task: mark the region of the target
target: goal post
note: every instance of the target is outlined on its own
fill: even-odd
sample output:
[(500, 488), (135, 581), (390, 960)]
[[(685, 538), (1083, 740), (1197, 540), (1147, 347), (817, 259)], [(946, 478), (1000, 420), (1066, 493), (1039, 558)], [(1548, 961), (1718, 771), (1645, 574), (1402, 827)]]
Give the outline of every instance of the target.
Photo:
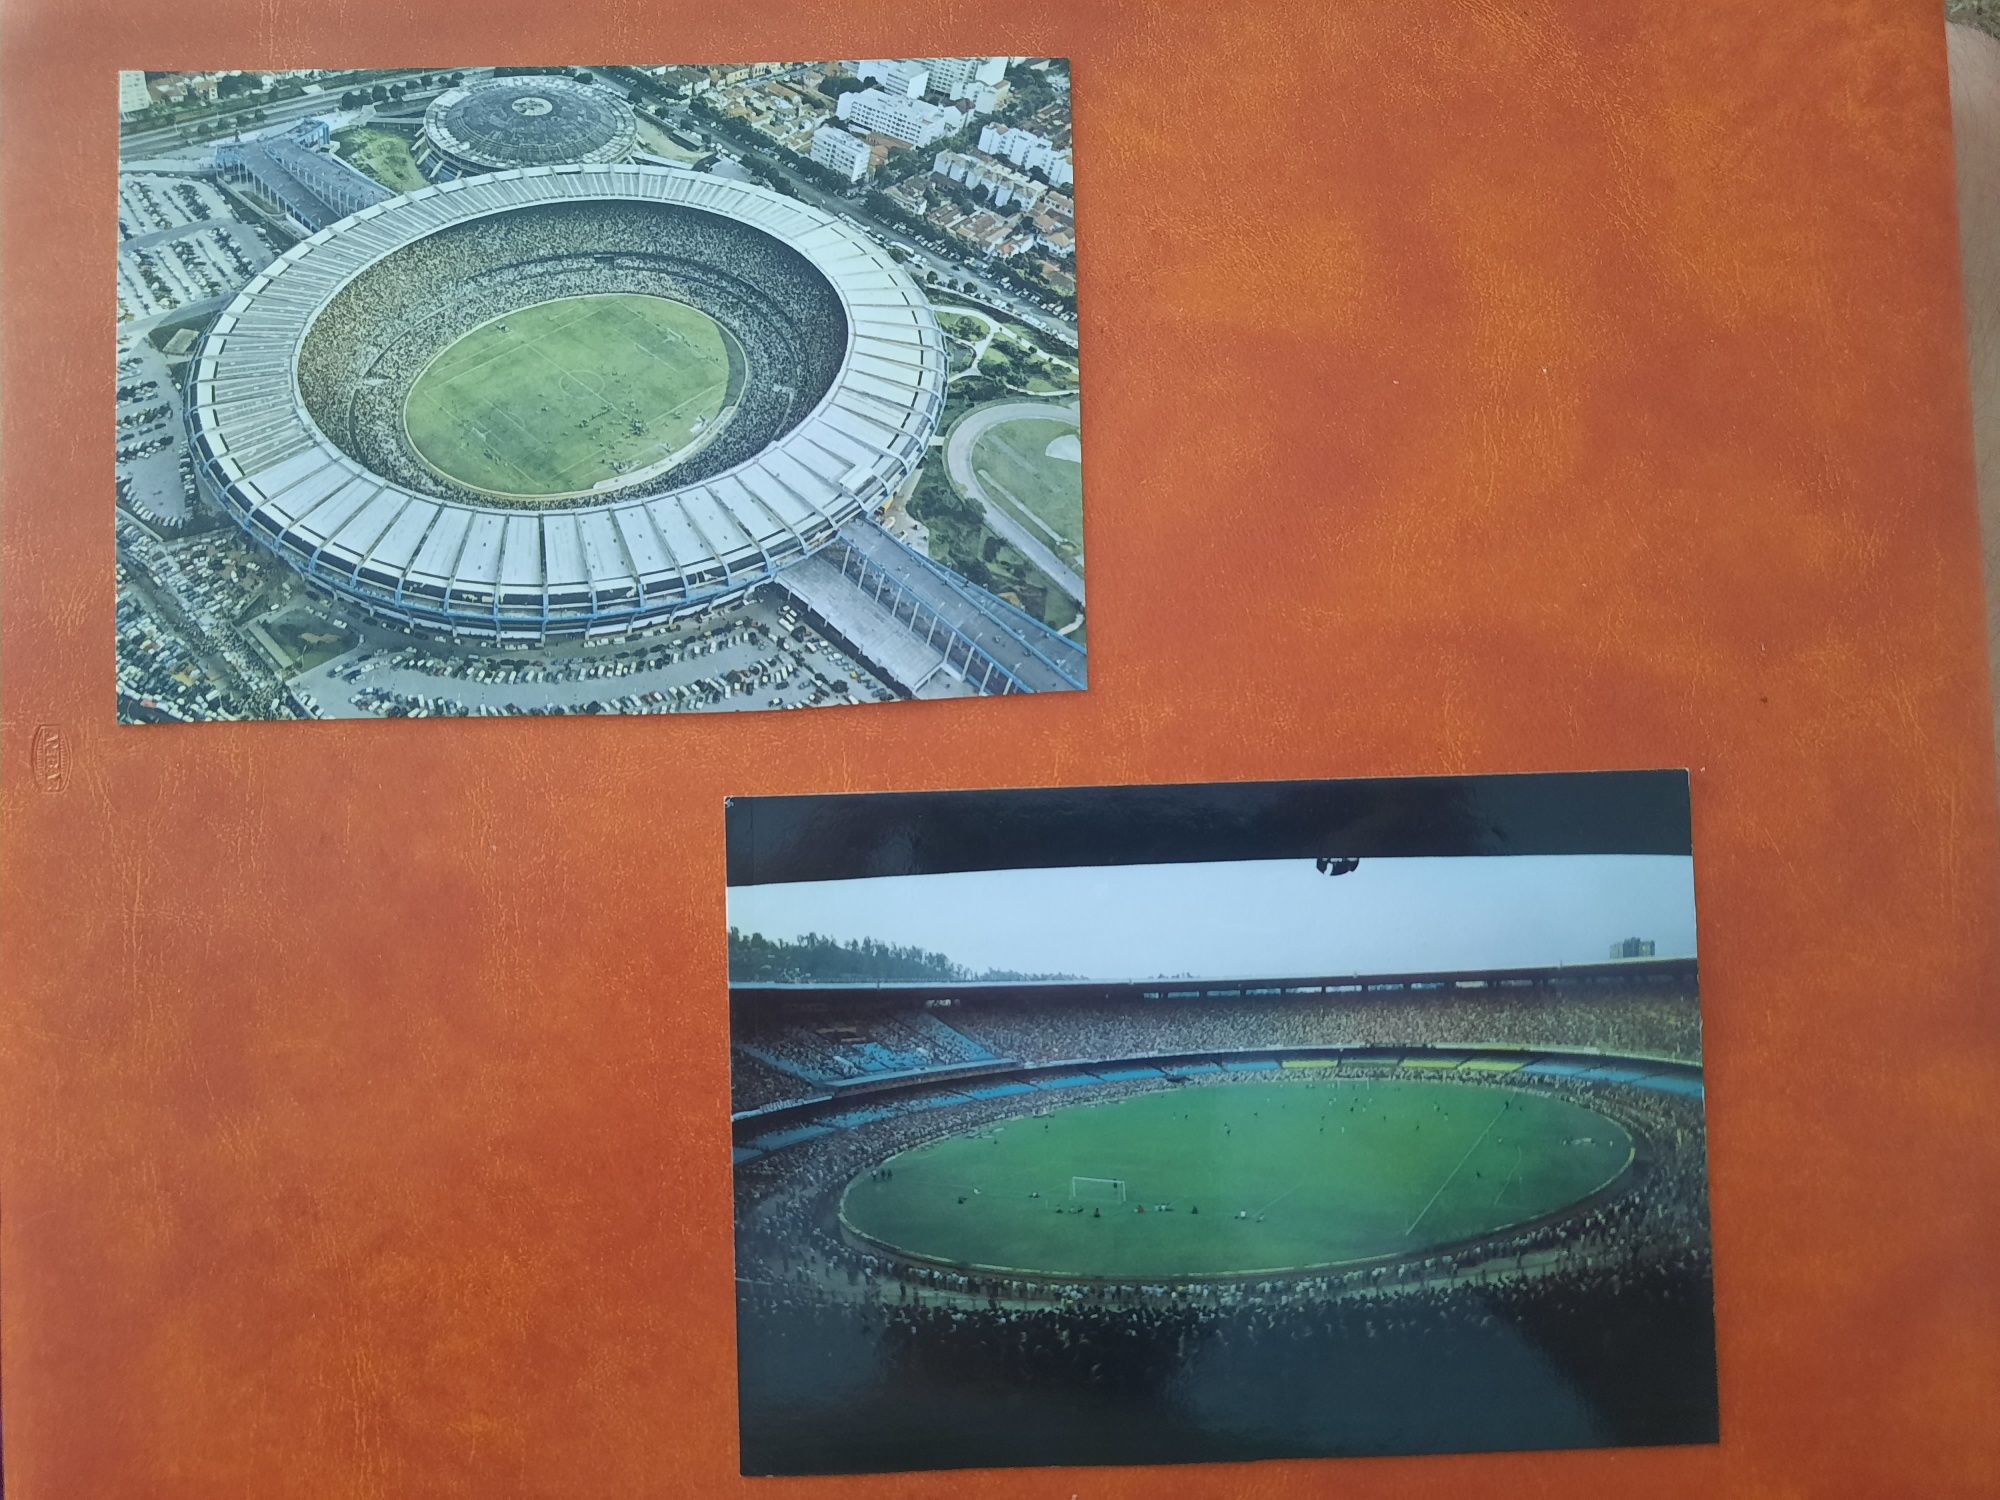
[(1126, 1200), (1126, 1184), (1124, 1179), (1082, 1176), (1072, 1176), (1070, 1193), (1073, 1200), (1123, 1204)]

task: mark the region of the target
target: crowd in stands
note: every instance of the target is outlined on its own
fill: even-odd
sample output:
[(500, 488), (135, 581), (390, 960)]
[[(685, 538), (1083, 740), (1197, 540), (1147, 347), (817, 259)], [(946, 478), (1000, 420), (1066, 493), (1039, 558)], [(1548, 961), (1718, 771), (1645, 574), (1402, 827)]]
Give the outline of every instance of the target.
[[(1619, 1121), (1641, 1145), (1621, 1183), (1570, 1214), (1405, 1262), (1302, 1277), (1187, 1285), (1065, 1284), (907, 1264), (862, 1248), (843, 1236), (831, 1211), (847, 1181), (897, 1150), (1048, 1105), (1048, 1094), (968, 1101), (943, 1110), (896, 1102), (866, 1111), (880, 1118), (738, 1165), (738, 1266), (747, 1443), (776, 1413), (751, 1410), (769, 1399), (812, 1426), (810, 1393), (791, 1388), (788, 1372), (867, 1373), (868, 1383), (902, 1398), (947, 1387), (1017, 1402), (1141, 1400), (1157, 1420), (1160, 1403), (1228, 1389), (1287, 1405), (1306, 1389), (1315, 1395), (1300, 1420), (1328, 1420), (1402, 1381), (1397, 1399), (1354, 1426), (1355, 1435), (1401, 1432), (1394, 1409), (1427, 1381), (1425, 1412), (1461, 1377), (1498, 1391), (1558, 1369), (1599, 1405), (1593, 1419), (1624, 1441), (1663, 1441), (1712, 1415), (1713, 1348), (1704, 1142), (1700, 1100), (1614, 1083), (1468, 1075), (1456, 1081), (1496, 1089), (1543, 1087)], [(1176, 1084), (1164, 1079), (1062, 1090), (1064, 1105)], [(832, 1425), (867, 1423), (848, 1401), (825, 1415)], [(1412, 1437), (1383, 1446), (1427, 1447)], [(1227, 1077), (1198, 1087), (1235, 1087)]]
[(805, 258), (773, 237), (727, 218), (674, 205), (584, 201), (529, 208), (451, 226), (377, 262), (339, 292), (313, 322), (301, 350), (298, 379), (305, 404), (322, 431), (370, 468), (413, 490), (488, 504), (492, 498), (444, 479), (409, 448), (401, 414), (410, 388), (435, 355), (467, 332), (525, 306), (568, 296), (616, 293), (654, 294), (690, 304), (711, 315), (736, 341), (753, 377), (741, 380), (734, 411), (709, 440), (668, 471), (642, 481), (657, 488), (684, 485), (740, 464), (789, 430), (830, 387), (846, 347), (846, 321), (834, 288)]
[(1693, 1059), (1699, 1056), (1699, 1008), (1691, 996), (1617, 984), (1543, 989), (1418, 990), (1230, 1000), (1132, 1000), (1080, 1005), (1010, 1003), (1004, 999), (966, 999), (953, 1009), (953, 1021), (988, 1039), (1000, 1052), (1027, 1062), (1143, 1055), (1176, 1050), (1319, 1045), (1442, 1045), (1484, 1042), (1552, 1046), (1583, 1046)]
[[(1690, 992), (1651, 986), (1578, 984), (1556, 988), (1411, 991), (1211, 1000), (1034, 1001), (1017, 998), (962, 998), (944, 1013), (950, 1030), (991, 1056), (1032, 1063), (1277, 1047), (1492, 1044), (1573, 1047), (1692, 1060), (1700, 1059), (1700, 1005)], [(825, 1017), (738, 1019), (736, 1045), (793, 1061), (797, 1077), (825, 1082), (862, 1076), (868, 1069), (847, 1068), (824, 1047)], [(745, 1083), (734, 1097), (739, 1110), (787, 1098), (781, 1083)], [(868, 1016), (842, 1018), (865, 1033), (896, 1025), (909, 1011), (884, 1010)], [(791, 1097), (814, 1092), (792, 1085)]]
[(737, 1053), (762, 1061), (784, 1078), (791, 1094), (800, 1093), (801, 1087), (862, 1078), (888, 1076), (994, 1060), (992, 1049), (920, 1008), (882, 1011), (859, 1025), (831, 1022), (803, 1025), (780, 1021), (763, 1026), (752, 1020), (740, 1026), (733, 1043)]

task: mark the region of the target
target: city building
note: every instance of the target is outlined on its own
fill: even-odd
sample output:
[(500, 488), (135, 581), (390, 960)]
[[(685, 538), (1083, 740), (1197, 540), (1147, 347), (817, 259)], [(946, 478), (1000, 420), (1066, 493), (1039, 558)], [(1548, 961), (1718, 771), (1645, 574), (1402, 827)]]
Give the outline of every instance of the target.
[(1631, 937), (1612, 944), (1610, 950), (1610, 959), (1617, 960), (1652, 958), (1655, 954), (1655, 941)]
[(869, 172), (872, 152), (866, 142), (835, 126), (820, 126), (812, 135), (811, 160), (843, 176), (850, 182), (860, 182)]
[(1007, 59), (1003, 57), (959, 57), (928, 59), (929, 91), (947, 100), (975, 100), (983, 89), (999, 84), (1005, 74)]
[(1045, 185), (998, 161), (961, 152), (939, 152), (934, 161), (934, 172), (950, 181), (961, 184), (973, 192), (984, 194), (998, 209), (1013, 206), (1032, 208), (1050, 191)]
[(1073, 171), (1069, 152), (1036, 133), (990, 122), (982, 130), (978, 142), (980, 151), (1000, 158), (1025, 171), (1041, 170), (1052, 184), (1063, 187), (1073, 184)]
[(961, 110), (913, 99), (889, 95), (878, 88), (871, 88), (841, 94), (836, 112), (839, 119), (919, 147), (931, 144), (959, 128), (965, 117)]
[(854, 63), (855, 74), (861, 81), (874, 83), (884, 92), (893, 96), (912, 99), (921, 99), (929, 86), (932, 75), (924, 60), (910, 59), (866, 59)]
[(121, 117), (131, 116), (148, 108), (152, 102), (143, 71), (121, 70), (119, 74), (119, 109)]

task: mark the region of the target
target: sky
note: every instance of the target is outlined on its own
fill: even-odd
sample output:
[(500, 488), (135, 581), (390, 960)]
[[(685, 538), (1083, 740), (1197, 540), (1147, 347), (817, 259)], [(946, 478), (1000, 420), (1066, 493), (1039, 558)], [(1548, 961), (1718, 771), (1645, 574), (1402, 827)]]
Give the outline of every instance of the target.
[(1633, 936), (1655, 940), (1659, 958), (1695, 955), (1692, 860), (1685, 856), (1576, 855), (1547, 856), (1366, 859), (1348, 876), (1322, 877), (1308, 860), (1052, 868), (732, 887), (727, 894), (730, 925), (777, 940), (814, 932), (841, 939), (868, 937), (940, 951), (967, 967), (1105, 978), (1281, 976), (1525, 966), (1604, 961), (1613, 942)]

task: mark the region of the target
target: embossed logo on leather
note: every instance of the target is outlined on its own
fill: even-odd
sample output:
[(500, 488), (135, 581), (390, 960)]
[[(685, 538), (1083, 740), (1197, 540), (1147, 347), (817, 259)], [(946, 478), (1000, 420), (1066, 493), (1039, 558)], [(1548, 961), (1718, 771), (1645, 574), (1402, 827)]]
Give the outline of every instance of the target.
[(33, 736), (31, 750), (35, 783), (43, 792), (54, 793), (64, 791), (67, 785), (67, 755), (66, 742), (61, 726), (50, 722), (37, 726)]

